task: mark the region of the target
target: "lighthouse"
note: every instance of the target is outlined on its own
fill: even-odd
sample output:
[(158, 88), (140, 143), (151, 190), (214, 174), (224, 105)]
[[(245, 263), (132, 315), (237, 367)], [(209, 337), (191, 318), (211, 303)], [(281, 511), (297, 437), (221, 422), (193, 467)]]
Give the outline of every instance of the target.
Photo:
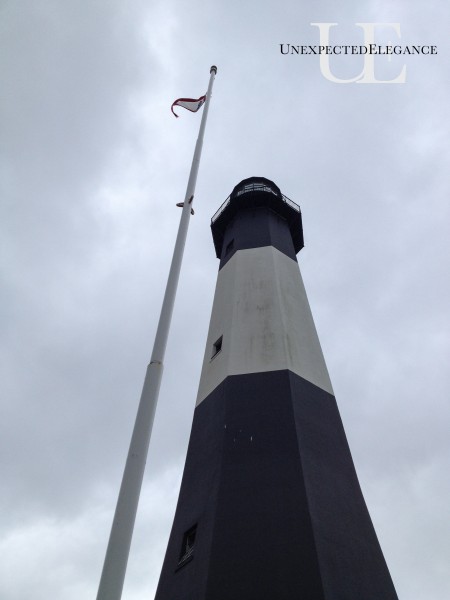
[(220, 264), (191, 434), (178, 502), (155, 600), (398, 600), (360, 488), (296, 258), (304, 243), (300, 207), (281, 193), (273, 182), (260, 176), (241, 181), (212, 218), (211, 227), (216, 255)]

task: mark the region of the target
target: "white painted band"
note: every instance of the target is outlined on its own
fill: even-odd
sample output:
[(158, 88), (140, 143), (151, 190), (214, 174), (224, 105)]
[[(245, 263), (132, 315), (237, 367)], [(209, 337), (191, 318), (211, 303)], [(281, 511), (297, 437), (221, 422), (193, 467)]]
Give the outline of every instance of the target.
[[(271, 246), (237, 251), (224, 267), (219, 271), (197, 400), (198, 405), (228, 376), (288, 369), (333, 395), (333, 391), (297, 262)], [(215, 349), (214, 345), (222, 335), (221, 350), (213, 357)]]

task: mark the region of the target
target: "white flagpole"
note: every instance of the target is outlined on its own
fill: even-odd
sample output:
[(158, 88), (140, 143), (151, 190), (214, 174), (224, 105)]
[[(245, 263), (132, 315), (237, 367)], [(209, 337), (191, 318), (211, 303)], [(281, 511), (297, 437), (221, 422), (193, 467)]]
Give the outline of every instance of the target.
[(190, 172), (171, 265), (150, 362), (147, 369), (118, 499), (97, 596), (97, 600), (120, 600), (122, 592), (136, 514), (160, 386), (163, 369), (163, 363), (186, 239), (195, 189), (212, 89), (217, 67), (212, 66), (210, 70), (210, 79)]

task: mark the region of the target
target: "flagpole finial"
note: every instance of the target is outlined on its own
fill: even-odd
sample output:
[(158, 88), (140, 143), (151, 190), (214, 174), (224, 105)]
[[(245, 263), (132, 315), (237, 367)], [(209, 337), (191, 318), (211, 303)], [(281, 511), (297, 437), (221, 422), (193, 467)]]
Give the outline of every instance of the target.
[(215, 72), (213, 73), (217, 74), (217, 66), (213, 65), (212, 65), (210, 69), (210, 73)]

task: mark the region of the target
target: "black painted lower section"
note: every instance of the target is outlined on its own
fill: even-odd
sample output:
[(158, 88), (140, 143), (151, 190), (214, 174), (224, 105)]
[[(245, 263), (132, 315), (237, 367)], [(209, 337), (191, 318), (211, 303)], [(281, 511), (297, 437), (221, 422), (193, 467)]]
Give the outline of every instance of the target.
[[(398, 600), (361, 492), (334, 397), (288, 370), (229, 377), (196, 408), (178, 505), (155, 600)], [(185, 532), (197, 523), (197, 529), (192, 560), (178, 567)]]

